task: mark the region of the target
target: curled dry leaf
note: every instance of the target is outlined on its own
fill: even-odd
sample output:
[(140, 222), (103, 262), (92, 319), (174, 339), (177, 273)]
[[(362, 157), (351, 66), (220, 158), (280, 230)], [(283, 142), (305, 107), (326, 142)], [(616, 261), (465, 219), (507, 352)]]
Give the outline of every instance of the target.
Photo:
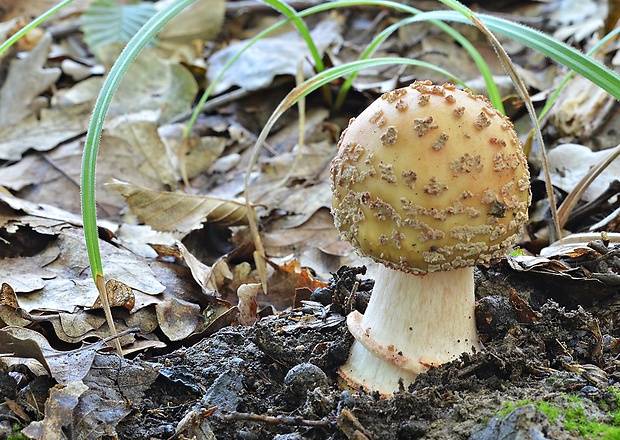
[(13, 289), (10, 285), (6, 283), (2, 283), (2, 285), (0, 288), (0, 305), (4, 305), (12, 308), (16, 310), (19, 306), (15, 293)]
[[(105, 283), (106, 292), (109, 301), (110, 307), (123, 307), (131, 311), (135, 305), (135, 297), (132, 289), (122, 282), (114, 279), (110, 279)], [(91, 308), (102, 308), (101, 299), (99, 296)]]
[(177, 231), (183, 233), (202, 228), (202, 223), (206, 221), (222, 226), (247, 225), (247, 207), (244, 201), (231, 200), (202, 196), (151, 190), (120, 181), (115, 179), (107, 185), (119, 192), (126, 200), (129, 207), (138, 217), (142, 222), (149, 225), (154, 229), (162, 231)]

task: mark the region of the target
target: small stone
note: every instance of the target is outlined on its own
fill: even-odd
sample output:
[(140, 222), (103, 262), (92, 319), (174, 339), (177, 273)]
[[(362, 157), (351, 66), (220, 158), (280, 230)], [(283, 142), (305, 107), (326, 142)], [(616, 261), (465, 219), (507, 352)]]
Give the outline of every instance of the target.
[(493, 336), (504, 334), (511, 328), (516, 325), (516, 314), (508, 298), (498, 295), (482, 297), (477, 303), (475, 312), (477, 328), (481, 332)]
[(303, 440), (303, 438), (299, 433), (293, 432), (295, 433), (282, 434), (278, 434), (273, 437), (273, 440)]
[(313, 364), (309, 363), (302, 363), (291, 368), (285, 376), (284, 383), (287, 387), (292, 395), (300, 399), (304, 399), (308, 393), (318, 387), (327, 389), (328, 385), (327, 375), (320, 368)]
[(239, 440), (259, 440), (259, 439), (258, 435), (248, 430), (240, 430), (236, 435), (236, 439)]
[(339, 406), (339, 410), (343, 408), (347, 408), (351, 409), (355, 407), (355, 399), (352, 393), (346, 390), (341, 393)]
[(428, 430), (428, 423), (424, 421), (412, 419), (402, 424), (398, 432), (398, 439), (415, 439), (420, 438), (424, 436)]

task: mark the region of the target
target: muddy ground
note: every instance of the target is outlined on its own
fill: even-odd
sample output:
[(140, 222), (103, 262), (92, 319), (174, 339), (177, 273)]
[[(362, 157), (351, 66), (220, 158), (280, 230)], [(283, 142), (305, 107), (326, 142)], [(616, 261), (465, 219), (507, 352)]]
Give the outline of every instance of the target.
[[(617, 300), (612, 291), (549, 277), (514, 272), (505, 265), (477, 272), (477, 319), (484, 348), (480, 352), (421, 375), (408, 389), (385, 401), (375, 395), (341, 390), (338, 384), (336, 370), (345, 359), (351, 341), (338, 303), (325, 306), (311, 303), (300, 309), (263, 318), (253, 327), (228, 327), (190, 347), (156, 359), (127, 361), (129, 365), (148, 365), (160, 371), (158, 377), (144, 392), (129, 402), (130, 414), (116, 427), (120, 439), (166, 439), (170, 438), (225, 439), (524, 439), (619, 438), (614, 426), (614, 414), (618, 409), (617, 390), (620, 370), (616, 355), (618, 351)], [(329, 286), (342, 292), (351, 289), (356, 271), (341, 270)], [(370, 284), (367, 280), (359, 291), (358, 305), (362, 306)], [(327, 303), (328, 291), (317, 297)], [(582, 417), (574, 421), (575, 408)]]

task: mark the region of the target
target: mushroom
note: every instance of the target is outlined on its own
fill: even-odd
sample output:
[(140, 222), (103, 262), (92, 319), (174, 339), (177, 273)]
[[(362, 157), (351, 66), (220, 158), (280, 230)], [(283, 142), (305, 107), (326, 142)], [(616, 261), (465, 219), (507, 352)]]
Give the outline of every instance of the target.
[(417, 81), (408, 87), (385, 93), (349, 123), (338, 144), (338, 153), (331, 163), (332, 215), (341, 235), (363, 254), (380, 263), (372, 295), (364, 315), (354, 310), (347, 316), (347, 325), (355, 339), (347, 361), (338, 372), (350, 387), (377, 391), (386, 396), (413, 382), (419, 373), (480, 349), (476, 330), (473, 266), (494, 264), (516, 241), (521, 227), (527, 220), (531, 197), (527, 161), (511, 121), (491, 106), (487, 99), (468, 91), (460, 91), (452, 84), (434, 85), (429, 81)]

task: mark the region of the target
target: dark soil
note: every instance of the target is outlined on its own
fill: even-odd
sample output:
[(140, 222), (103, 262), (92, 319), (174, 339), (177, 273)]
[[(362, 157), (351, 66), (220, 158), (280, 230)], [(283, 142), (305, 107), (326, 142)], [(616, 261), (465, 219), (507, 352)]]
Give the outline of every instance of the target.
[[(309, 303), (303, 308), (264, 318), (252, 327), (227, 327), (193, 346), (156, 360), (160, 375), (140, 402), (133, 402), (132, 413), (117, 428), (121, 439), (144, 439), (175, 438), (258, 439), (561, 439), (580, 438), (594, 432), (592, 426), (597, 426), (609, 438), (619, 438), (613, 427), (613, 415), (618, 408), (620, 369), (616, 360), (618, 331), (615, 296), (600, 298), (586, 306), (575, 306), (566, 289), (542, 288), (538, 279), (501, 267), (477, 273), (477, 319), (483, 346), (481, 351), (421, 375), (407, 390), (401, 390), (390, 400), (381, 400), (378, 395), (342, 390), (338, 383), (337, 368), (346, 358), (352, 339), (346, 328), (340, 304)], [(583, 414), (575, 425), (570, 423), (575, 407)], [(353, 289), (340, 283), (339, 290)], [(559, 414), (554, 416), (541, 402)], [(356, 278), (349, 275), (347, 284)]]

